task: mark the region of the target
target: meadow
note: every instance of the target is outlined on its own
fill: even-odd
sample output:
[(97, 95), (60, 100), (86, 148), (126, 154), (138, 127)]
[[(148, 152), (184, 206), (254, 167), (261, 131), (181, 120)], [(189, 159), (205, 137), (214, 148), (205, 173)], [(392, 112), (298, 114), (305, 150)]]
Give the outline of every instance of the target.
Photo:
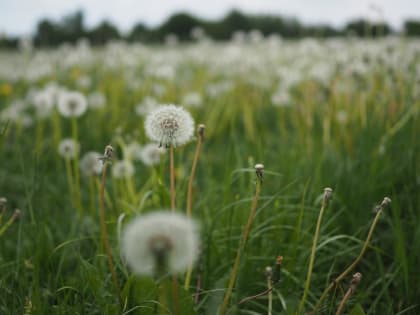
[[(420, 314), (420, 215), (419, 211), (420, 185), (420, 40), (395, 37), (380, 39), (308, 39), (289, 41), (276, 37), (262, 38), (258, 33), (238, 34), (229, 42), (219, 43), (203, 38), (192, 44), (181, 44), (171, 40), (161, 45), (110, 43), (101, 48), (92, 47), (85, 41), (48, 50), (38, 50), (23, 46), (19, 52), (0, 51), (0, 198), (0, 228), (0, 314), (208, 314), (335, 314), (347, 291), (354, 273), (359, 272), (363, 275), (344, 307), (344, 314)], [(184, 107), (194, 118), (194, 140), (174, 148), (175, 206), (177, 213), (186, 213), (189, 181), (198, 142), (201, 148), (192, 184), (191, 214), (199, 226), (200, 254), (192, 269), (190, 286), (184, 290), (185, 272), (157, 279), (134, 274), (121, 251), (121, 232), (134, 218), (163, 209), (170, 209), (173, 195), (170, 188), (170, 151), (148, 139), (144, 128), (147, 115), (162, 104), (176, 104)], [(77, 115), (68, 115), (59, 107), (66, 96), (87, 103), (87, 110)], [(237, 276), (225, 311), (221, 310), (238, 250), (240, 254)], [(106, 225), (116, 280), (109, 268), (109, 257), (101, 223), (101, 203), (106, 209)], [(110, 143), (113, 153), (105, 178), (95, 166)], [(353, 269), (318, 303), (323, 292), (362, 252)], [(162, 299), (162, 283), (178, 281), (178, 292)], [(245, 242), (243, 232), (254, 207), (256, 211)], [(378, 211), (379, 215), (369, 242), (365, 242)], [(263, 176), (256, 174), (255, 164), (264, 164)], [(203, 137), (195, 131), (200, 123), (205, 125)], [(389, 207), (380, 207), (385, 197), (392, 199)]]

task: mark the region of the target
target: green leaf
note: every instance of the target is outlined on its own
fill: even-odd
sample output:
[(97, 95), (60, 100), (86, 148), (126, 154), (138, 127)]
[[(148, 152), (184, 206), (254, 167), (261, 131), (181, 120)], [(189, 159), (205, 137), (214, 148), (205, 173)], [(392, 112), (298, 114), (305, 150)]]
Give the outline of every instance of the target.
[[(157, 306), (157, 301), (158, 287), (154, 280), (150, 278), (146, 277), (137, 277), (133, 275), (128, 278), (128, 279), (122, 290), (122, 296), (124, 304), (126, 305), (125, 310), (134, 310), (128, 314), (138, 314), (139, 311), (143, 315), (151, 315), (155, 314), (155, 310)], [(134, 312), (135, 309), (138, 312)]]
[(349, 315), (366, 315), (366, 314), (363, 309), (361, 305), (358, 302), (358, 305), (357, 303), (351, 311), (350, 311)]

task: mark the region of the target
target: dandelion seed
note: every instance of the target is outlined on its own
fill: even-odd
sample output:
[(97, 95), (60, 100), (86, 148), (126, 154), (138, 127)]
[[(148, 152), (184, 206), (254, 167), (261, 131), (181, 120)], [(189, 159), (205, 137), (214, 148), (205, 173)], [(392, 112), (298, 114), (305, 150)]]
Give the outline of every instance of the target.
[(124, 231), (122, 241), (122, 251), (128, 263), (135, 273), (149, 275), (155, 274), (164, 270), (173, 273), (183, 272), (197, 259), (199, 240), (195, 223), (183, 215), (176, 213), (162, 210), (139, 217), (129, 224)]
[(79, 167), (83, 175), (88, 176), (92, 176), (101, 174), (103, 168), (103, 164), (101, 160), (102, 155), (100, 153), (91, 151), (93, 152), (88, 152), (81, 158)]
[(152, 140), (159, 142), (161, 146), (168, 148), (172, 145), (175, 146), (182, 145), (190, 141), (194, 132), (194, 123), (193, 119), (189, 113), (181, 107), (178, 106), (172, 105), (165, 105), (161, 106), (149, 114), (146, 119), (145, 126), (147, 136)]
[(84, 95), (78, 92), (74, 91), (68, 92), (69, 91), (64, 92), (64, 91), (59, 94), (58, 101), (58, 110), (60, 114), (64, 117), (79, 117), (85, 113), (87, 109), (87, 101)]
[(126, 160), (122, 160), (114, 163), (113, 162), (112, 172), (112, 176), (115, 178), (119, 179), (124, 178), (128, 178), (133, 176), (135, 172), (135, 168), (131, 161)]
[(70, 138), (66, 138), (68, 139), (63, 139), (59, 144), (58, 149), (58, 153), (63, 157), (67, 159), (73, 159), (77, 157), (79, 153), (80, 148), (80, 144), (74, 140)]
[(143, 147), (140, 153), (140, 158), (143, 163), (148, 166), (152, 166), (158, 164), (159, 164), (161, 156), (161, 155), (165, 153), (165, 150), (161, 148), (160, 149), (156, 143), (151, 143), (144, 146)]

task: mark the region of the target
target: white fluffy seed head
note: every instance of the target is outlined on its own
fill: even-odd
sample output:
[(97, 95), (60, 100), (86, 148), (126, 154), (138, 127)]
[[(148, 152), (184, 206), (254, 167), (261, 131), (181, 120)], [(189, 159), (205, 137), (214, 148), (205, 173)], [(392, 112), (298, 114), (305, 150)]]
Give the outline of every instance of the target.
[(82, 115), (86, 112), (87, 108), (87, 101), (85, 97), (82, 93), (74, 91), (64, 91), (59, 94), (58, 103), (58, 110), (61, 115), (65, 117), (78, 117)]
[(88, 176), (92, 176), (96, 175), (101, 174), (103, 167), (103, 163), (101, 160), (102, 156), (100, 153), (91, 151), (92, 152), (88, 152), (81, 158), (79, 166), (81, 171), (83, 175)]
[(74, 140), (70, 138), (67, 138), (60, 141), (58, 148), (58, 153), (63, 157), (66, 159), (73, 159), (77, 157), (79, 153), (80, 148), (80, 144)]
[(43, 118), (49, 117), (54, 107), (54, 95), (46, 90), (44, 90), (36, 93), (33, 98), (33, 103), (38, 117)]
[(122, 160), (120, 161), (116, 161), (112, 166), (112, 175), (113, 177), (118, 179), (123, 178), (129, 178), (133, 176), (135, 172), (135, 168), (132, 162), (128, 160)]
[(127, 262), (136, 274), (153, 275), (158, 271), (156, 252), (162, 249), (161, 245), (164, 245), (165, 268), (171, 273), (177, 273), (185, 271), (188, 267), (194, 263), (198, 255), (199, 241), (198, 230), (195, 223), (182, 214), (161, 210), (144, 215), (137, 218), (128, 225), (123, 232), (122, 241), (122, 250)]
[(140, 154), (140, 158), (143, 163), (148, 166), (152, 166), (158, 164), (159, 164), (161, 156), (161, 155), (165, 153), (165, 150), (161, 148), (160, 149), (156, 143), (150, 143), (142, 147)]
[(145, 128), (147, 136), (152, 140), (159, 142), (161, 146), (168, 147), (171, 145), (176, 146), (182, 145), (191, 140), (194, 132), (194, 121), (189, 112), (181, 107), (170, 104), (171, 105), (162, 105), (148, 115), (145, 122)]

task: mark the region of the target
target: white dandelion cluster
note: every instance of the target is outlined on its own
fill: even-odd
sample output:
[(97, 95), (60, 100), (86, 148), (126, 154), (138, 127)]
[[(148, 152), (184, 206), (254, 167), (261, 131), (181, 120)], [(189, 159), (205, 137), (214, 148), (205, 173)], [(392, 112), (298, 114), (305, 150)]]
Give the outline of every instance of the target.
[(162, 105), (148, 115), (145, 122), (145, 128), (147, 136), (152, 140), (159, 142), (160, 145), (166, 147), (183, 145), (184, 144), (191, 140), (194, 132), (194, 121), (189, 112), (181, 107), (170, 104), (168, 105)]
[(199, 247), (199, 239), (197, 226), (192, 220), (181, 214), (163, 210), (159, 210), (139, 217), (127, 225), (122, 236), (122, 250), (127, 262), (134, 272), (138, 274), (153, 275), (157, 270), (157, 262), (156, 251), (162, 249), (162, 242), (164, 242), (165, 258), (166, 268), (168, 272), (173, 273), (183, 272), (194, 263), (198, 255)]

